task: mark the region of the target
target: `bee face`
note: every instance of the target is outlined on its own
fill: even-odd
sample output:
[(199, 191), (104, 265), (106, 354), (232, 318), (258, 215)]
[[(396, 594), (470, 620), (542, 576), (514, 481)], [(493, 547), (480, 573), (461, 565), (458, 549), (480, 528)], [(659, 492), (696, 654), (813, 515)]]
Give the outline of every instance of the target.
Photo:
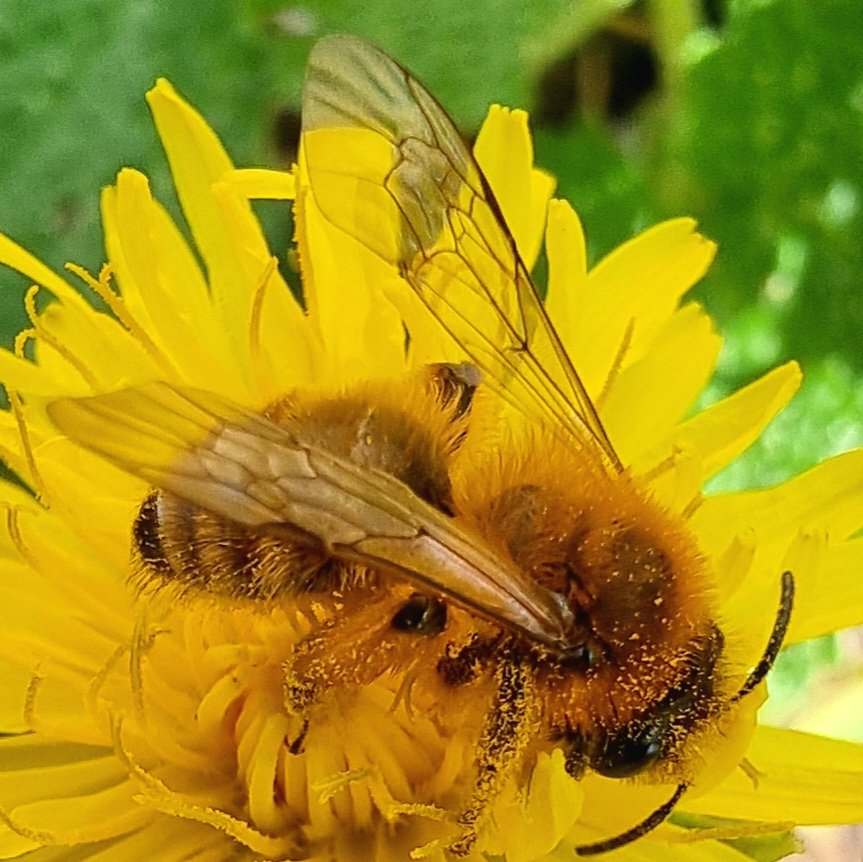
[[(449, 117), (426, 90), (391, 58), (357, 39), (335, 36), (318, 43), (310, 58), (299, 172), (323, 218), (389, 266), (401, 287), (391, 295), (407, 325), (436, 326), (460, 361), (433, 365), (401, 381), (363, 385), (336, 395), (293, 392), (256, 415), (214, 395), (157, 384), (98, 397), (56, 402), (48, 413), (69, 436), (153, 484), (133, 527), (138, 588), (220, 596), (232, 601), (314, 603), (325, 610), (285, 667), (285, 708), (312, 723), (325, 713), (332, 689), (366, 686), (387, 675), (403, 676), (409, 690), (444, 708), (463, 691), (487, 711), (476, 745), (476, 776), (456, 820), (459, 834), (447, 848), (455, 855), (470, 853), (491, 802), (509, 777), (540, 747), (560, 744), (574, 780), (588, 770), (620, 780), (640, 773), (676, 787), (665, 804), (623, 834), (576, 849), (582, 856), (614, 849), (650, 831), (670, 813), (693, 779), (687, 763), (690, 739), (753, 690), (769, 670), (788, 626), (793, 596), (792, 575), (783, 575), (779, 611), (763, 658), (736, 693), (729, 690), (724, 637), (715, 621), (710, 572), (683, 517), (665, 511), (627, 471), (542, 305), (487, 182)], [(493, 453), (474, 445), (475, 394), (517, 414), (522, 432), (502, 433)]]

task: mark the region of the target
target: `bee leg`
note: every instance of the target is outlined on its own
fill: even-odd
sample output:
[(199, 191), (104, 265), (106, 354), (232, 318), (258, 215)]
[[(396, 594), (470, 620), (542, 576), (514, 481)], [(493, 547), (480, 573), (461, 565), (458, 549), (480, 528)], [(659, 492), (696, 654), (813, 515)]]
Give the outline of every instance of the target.
[(587, 768), (587, 754), (583, 739), (579, 734), (570, 739), (570, 747), (566, 754), (564, 766), (566, 773), (576, 781), (581, 780)]
[(305, 740), (309, 729), (309, 721), (306, 717), (303, 721), (299, 735), (288, 745), (288, 750), (291, 755), (297, 755), (303, 752)]
[(436, 658), (444, 648), (439, 639), (447, 627), (447, 606), (439, 599), (405, 590), (397, 593), (385, 593), (381, 599), (366, 603), (358, 602), (309, 635), (297, 645), (291, 658), (283, 667), (285, 706), (289, 713), (305, 717), (329, 691), (335, 688), (358, 689), (385, 675), (396, 675), (423, 661)]
[(464, 832), (447, 848), (453, 855), (464, 856), (470, 854), (477, 837), (477, 827), (490, 802), (497, 794), (512, 768), (524, 752), (530, 739), (529, 729), (538, 705), (530, 669), (516, 657), (504, 658), (496, 670), (497, 691), (494, 703), (488, 715), (478, 746), (477, 775), (469, 803), (457, 820)]
[[(283, 688), (285, 706), (289, 714), (294, 715), (306, 716), (311, 708), (321, 697), (324, 687), (320, 686), (316, 680), (297, 674), (293, 664), (288, 662), (283, 667), (284, 684)], [(308, 718), (304, 718), (304, 724), (300, 734), (301, 738), (305, 737), (308, 727)], [(294, 742), (291, 746), (293, 754)]]

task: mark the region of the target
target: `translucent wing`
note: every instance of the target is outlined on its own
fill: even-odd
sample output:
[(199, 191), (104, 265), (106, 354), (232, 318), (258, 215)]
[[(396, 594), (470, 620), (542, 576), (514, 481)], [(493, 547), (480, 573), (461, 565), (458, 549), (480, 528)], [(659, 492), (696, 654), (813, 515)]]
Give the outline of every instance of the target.
[(300, 439), (293, 431), (207, 393), (160, 384), (148, 385), (90, 398), (58, 400), (47, 407), (52, 421), (72, 440), (158, 487), (219, 516), (252, 528), (286, 530), (292, 535), (303, 534), (335, 556), (392, 571), (449, 596), (456, 601), (555, 650), (564, 652), (570, 644), (571, 615), (560, 599), (526, 578), (514, 565), (491, 550), (389, 474), (363, 467)]
[(304, 96), (302, 154), (315, 201), (326, 219), (398, 269), (422, 303), (483, 373), (487, 382), (518, 409), (537, 416), (577, 447), (592, 440), (611, 469), (623, 469), (588, 395), (547, 316), (485, 178), (448, 115), (428, 92), (388, 55), (354, 37), (334, 36), (319, 41), (311, 53)]

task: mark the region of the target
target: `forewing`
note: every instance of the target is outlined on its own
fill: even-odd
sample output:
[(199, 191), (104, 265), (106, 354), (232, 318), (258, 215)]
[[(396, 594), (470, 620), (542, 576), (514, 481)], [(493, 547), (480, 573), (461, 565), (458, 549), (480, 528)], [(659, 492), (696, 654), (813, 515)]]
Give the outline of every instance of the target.
[(550, 322), (484, 176), (450, 118), (430, 94), (389, 56), (355, 37), (336, 36), (321, 40), (311, 52), (304, 99), (302, 153), (314, 200), (325, 218), (398, 269), (419, 299), (483, 374), (486, 381), (516, 408), (542, 420), (574, 446), (597, 445), (609, 468), (621, 468), (593, 405)]
[(569, 641), (570, 618), (565, 605), (472, 535), (465, 534), (454, 521), (412, 493), (408, 487), (387, 473), (360, 467), (342, 457), (298, 439), (292, 430), (205, 392), (157, 383), (82, 399), (61, 399), (47, 406), (51, 419), (70, 439), (159, 488), (226, 519), (253, 528), (281, 530), (310, 539), (335, 556), (396, 572), (553, 648), (565, 648)]

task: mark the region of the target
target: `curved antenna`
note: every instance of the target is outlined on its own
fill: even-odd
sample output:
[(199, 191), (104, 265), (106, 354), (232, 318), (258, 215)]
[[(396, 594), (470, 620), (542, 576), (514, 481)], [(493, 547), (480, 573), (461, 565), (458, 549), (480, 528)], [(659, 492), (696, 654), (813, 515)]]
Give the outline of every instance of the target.
[(793, 575), (790, 571), (785, 571), (781, 577), (781, 592), (779, 605), (771, 634), (761, 659), (749, 674), (738, 692), (731, 698), (730, 703), (735, 704), (752, 692), (762, 681), (773, 665), (783, 644), (788, 628), (793, 607), (795, 591), (795, 583)]
[(617, 849), (642, 837), (660, 825), (670, 814), (689, 786), (685, 783), (680, 783), (669, 799), (655, 810), (646, 818), (624, 832), (612, 837), (588, 844), (576, 846), (574, 849), (577, 856), (586, 856), (597, 855)]

